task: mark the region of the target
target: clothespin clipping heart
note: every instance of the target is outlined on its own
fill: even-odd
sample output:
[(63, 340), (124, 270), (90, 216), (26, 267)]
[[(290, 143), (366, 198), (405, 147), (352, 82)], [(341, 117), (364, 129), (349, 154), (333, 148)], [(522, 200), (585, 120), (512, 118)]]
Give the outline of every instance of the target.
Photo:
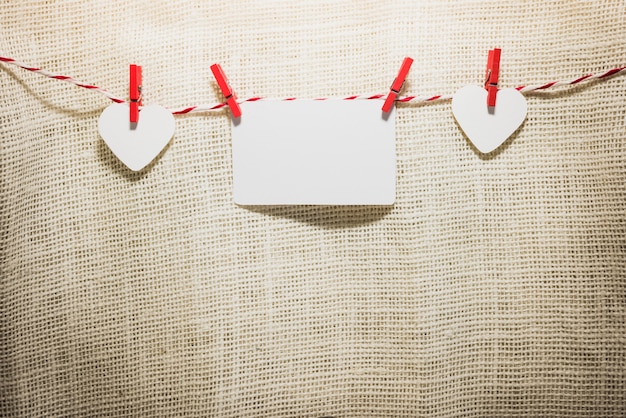
[(497, 88), (500, 56), (500, 49), (490, 51), (487, 69), (487, 77), (484, 88), (472, 85), (463, 87), (454, 94), (452, 101), (452, 110), (454, 117), (467, 137), (481, 153), (490, 153), (499, 147), (516, 131), (526, 118), (527, 110), (527, 104), (523, 95), (515, 89), (511, 88), (501, 89)]
[(133, 171), (139, 171), (146, 167), (165, 147), (173, 136), (175, 128), (175, 122), (172, 113), (163, 107), (157, 105), (143, 106), (140, 111), (141, 101), (141, 67), (131, 64), (130, 75), (130, 103), (118, 103), (108, 106), (101, 115), (98, 122), (99, 133), (107, 145), (120, 161)]

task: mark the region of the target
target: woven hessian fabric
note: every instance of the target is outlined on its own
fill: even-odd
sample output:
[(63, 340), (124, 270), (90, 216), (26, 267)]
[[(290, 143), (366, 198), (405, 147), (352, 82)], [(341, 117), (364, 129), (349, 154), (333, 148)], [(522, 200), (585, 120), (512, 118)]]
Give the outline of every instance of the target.
[[(610, 417), (626, 413), (626, 76), (527, 95), (528, 115), (523, 125), (499, 150), (483, 156), (472, 146), (454, 121), (449, 102), (397, 106), (397, 200), (393, 207), (239, 207), (232, 202), (231, 129), (228, 111), (177, 116), (174, 140), (148, 168), (135, 174), (121, 164), (98, 136), (97, 118), (110, 101), (96, 93), (0, 63), (1, 264), (0, 415), (5, 416), (433, 417)], [(483, 83), (488, 49), (502, 47), (500, 87), (513, 87), (569, 79), (626, 64), (626, 4), (622, 1), (356, 1), (352, 2), (114, 1), (4, 1), (0, 10), (0, 53), (99, 86), (127, 99), (129, 63), (143, 65), (144, 102), (173, 108), (222, 101), (208, 66), (221, 63), (239, 97), (324, 97), (387, 92), (405, 55), (416, 59), (403, 92), (419, 95), (451, 94), (464, 85)]]

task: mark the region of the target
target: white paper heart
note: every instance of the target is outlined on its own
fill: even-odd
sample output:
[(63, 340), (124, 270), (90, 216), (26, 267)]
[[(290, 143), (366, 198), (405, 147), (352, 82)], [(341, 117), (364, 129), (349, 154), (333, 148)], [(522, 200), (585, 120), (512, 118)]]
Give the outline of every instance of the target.
[(527, 104), (523, 95), (517, 90), (510, 88), (497, 90), (496, 106), (491, 108), (487, 107), (487, 90), (478, 86), (471, 85), (460, 88), (452, 98), (452, 111), (454, 116), (464, 133), (480, 152), (489, 153), (496, 149), (510, 136), (515, 132), (525, 119), (527, 112)]
[(112, 152), (129, 168), (134, 171), (139, 171), (151, 162), (163, 149), (168, 143), (174, 134), (175, 126), (174, 118), (171, 112), (161, 106), (155, 105), (144, 106), (139, 114), (139, 121), (132, 127), (129, 118), (129, 108), (127, 103), (109, 105), (102, 113), (98, 122), (99, 133)]

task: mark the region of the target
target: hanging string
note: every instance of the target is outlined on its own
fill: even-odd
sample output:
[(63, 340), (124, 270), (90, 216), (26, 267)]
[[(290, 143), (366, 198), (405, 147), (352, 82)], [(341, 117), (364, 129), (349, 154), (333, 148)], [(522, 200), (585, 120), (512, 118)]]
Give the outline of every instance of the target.
[(0, 56), (0, 62), (4, 62), (47, 77), (58, 80), (69, 82), (79, 87), (95, 91), (102, 94), (111, 100), (117, 103), (122, 103), (126, 101), (117, 97), (105, 90), (97, 86), (88, 84), (68, 76), (55, 74), (46, 70), (25, 64), (10, 58)]
[[(114, 102), (119, 103), (123, 103), (127, 101), (117, 97), (106, 90), (97, 86), (86, 83), (69, 76), (56, 74), (46, 70), (30, 65), (25, 64), (14, 59), (0, 56), (0, 61), (52, 79), (64, 81), (86, 89), (100, 93)], [(554, 81), (546, 83), (534, 85), (516, 87), (516, 89), (522, 93), (548, 89), (558, 87), (575, 85), (584, 82), (603, 79), (626, 72), (626, 66), (622, 66), (598, 73), (585, 75), (574, 79), (563, 81)], [(182, 114), (195, 113), (219, 110), (227, 105), (225, 102), (214, 104), (202, 104), (171, 110), (174, 115)], [(411, 102), (414, 103), (422, 103), (448, 100), (452, 99), (453, 95), (417, 96), (408, 95), (399, 97), (396, 101), (403, 103)], [(375, 94), (371, 95), (354, 95), (345, 97), (323, 98), (316, 98), (313, 100), (375, 100), (384, 99), (385, 95), (381, 94)], [(288, 101), (299, 100), (298, 98), (290, 97), (279, 99), (273, 99), (261, 97), (250, 97), (252, 98), (239, 99), (237, 103), (252, 102), (263, 100), (275, 100)]]

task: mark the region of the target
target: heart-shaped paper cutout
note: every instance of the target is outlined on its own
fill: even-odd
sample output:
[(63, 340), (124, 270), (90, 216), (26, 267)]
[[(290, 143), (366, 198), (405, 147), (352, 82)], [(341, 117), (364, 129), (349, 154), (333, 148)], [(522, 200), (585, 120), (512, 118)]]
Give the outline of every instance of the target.
[(99, 119), (98, 126), (100, 135), (117, 158), (133, 171), (139, 171), (151, 162), (163, 149), (168, 143), (174, 134), (175, 126), (174, 118), (171, 112), (161, 106), (155, 105), (144, 106), (139, 113), (139, 122), (131, 125), (129, 118), (129, 107), (127, 103), (109, 105), (102, 113)]
[(496, 149), (510, 136), (515, 132), (525, 119), (527, 112), (527, 104), (523, 95), (517, 90), (510, 88), (498, 90), (496, 98), (496, 107), (487, 107), (487, 90), (478, 86), (470, 85), (464, 87), (457, 91), (452, 100), (452, 111), (454, 116), (464, 133), (480, 152), (489, 153)]

